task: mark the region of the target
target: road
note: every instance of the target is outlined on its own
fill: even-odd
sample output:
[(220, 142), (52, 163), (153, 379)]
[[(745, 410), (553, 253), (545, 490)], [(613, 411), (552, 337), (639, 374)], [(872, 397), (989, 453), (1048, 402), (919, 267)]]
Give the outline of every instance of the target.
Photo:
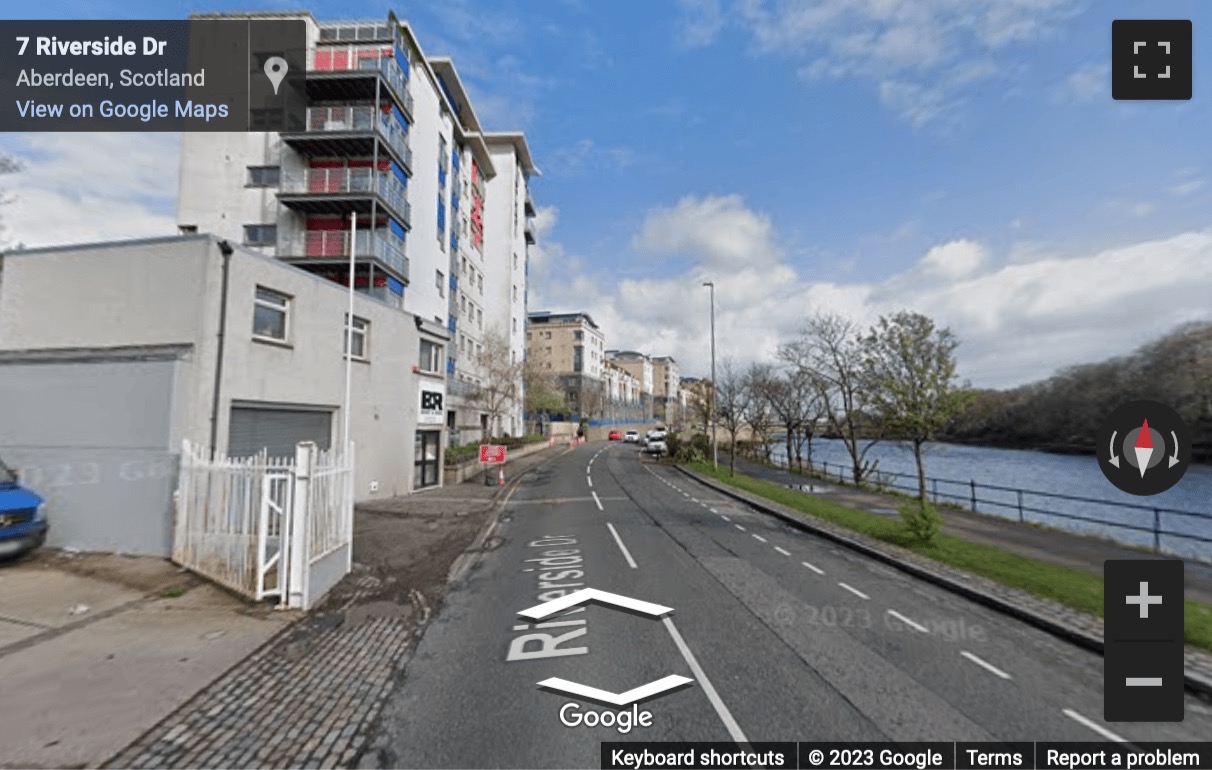
[[(512, 494), (490, 549), (452, 590), (408, 665), (404, 684), (384, 709), (377, 751), (363, 766), (430, 767), (598, 767), (600, 741), (1082, 741), (1101, 740), (1158, 741), (1207, 739), (1212, 723), (1209, 706), (1189, 697), (1183, 724), (1108, 724), (1102, 722), (1102, 659), (1018, 622), (781, 523), (643, 457), (635, 445), (596, 443), (574, 448), (538, 470)], [(654, 724), (622, 734), (616, 728), (564, 726), (560, 707), (577, 702), (581, 712), (605, 707), (536, 688), (536, 683), (554, 676), (616, 693), (674, 674), (692, 678), (693, 685), (643, 703)], [(665, 621), (593, 605), (554, 620), (565, 625), (537, 629), (516, 613), (586, 586), (675, 608)]]

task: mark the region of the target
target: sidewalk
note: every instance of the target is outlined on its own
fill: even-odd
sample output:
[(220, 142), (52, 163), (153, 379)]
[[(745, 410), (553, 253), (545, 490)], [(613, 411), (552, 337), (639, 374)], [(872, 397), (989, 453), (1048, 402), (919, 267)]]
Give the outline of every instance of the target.
[(0, 700), (0, 724), (4, 725), (0, 751), (0, 768), (94, 767), (147, 730), (288, 625), (295, 616), (254, 607), (198, 579), (162, 559), (41, 549), (23, 560), (0, 564), (0, 679), (8, 696)]
[[(995, 546), (1034, 559), (1102, 575), (1104, 561), (1108, 559), (1130, 559), (1157, 558), (1154, 554), (1106, 540), (1025, 524), (1010, 519), (947, 508), (944, 512), (944, 532), (965, 539)], [(771, 468), (750, 460), (737, 457), (737, 471), (783, 485), (799, 486), (810, 483), (817, 491), (812, 494), (823, 495), (840, 504), (883, 515), (896, 515), (897, 502), (893, 498), (807, 477), (781, 469)], [(1212, 565), (1186, 560), (1185, 591), (1186, 597), (1212, 606)]]
[(505, 499), (524, 474), (567, 450), (559, 445), (508, 463), (506, 486), (486, 486), (481, 478), (356, 507), (354, 525), (353, 570), (307, 617), (236, 666), (108, 761), (106, 767), (291, 767), (314, 768), (377, 766), (373, 756), (363, 759), (384, 701), (402, 683), (411, 653), (448, 589), (448, 578), (468, 553), (495, 547), (488, 535)]

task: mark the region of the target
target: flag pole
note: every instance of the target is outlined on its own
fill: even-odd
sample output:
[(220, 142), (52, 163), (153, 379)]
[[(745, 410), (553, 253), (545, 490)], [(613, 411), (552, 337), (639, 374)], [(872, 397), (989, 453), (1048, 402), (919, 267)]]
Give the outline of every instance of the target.
[(345, 373), (343, 451), (348, 451), (350, 436), (351, 389), (352, 379), (352, 353), (355, 275), (356, 257), (357, 213), (352, 212), (351, 219), (349, 257), (348, 310), (346, 321), (345, 362)]

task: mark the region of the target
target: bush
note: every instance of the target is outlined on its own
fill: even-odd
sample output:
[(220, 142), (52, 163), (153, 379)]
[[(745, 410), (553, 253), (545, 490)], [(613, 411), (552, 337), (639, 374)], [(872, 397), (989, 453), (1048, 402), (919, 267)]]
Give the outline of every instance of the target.
[(909, 532), (922, 543), (929, 544), (934, 541), (941, 529), (943, 522), (942, 514), (933, 505), (917, 500), (901, 505), (899, 512)]
[(699, 462), (706, 461), (710, 456), (710, 442), (707, 436), (703, 434), (695, 434), (688, 437), (677, 434), (669, 434), (666, 440), (670, 457), (679, 462)]

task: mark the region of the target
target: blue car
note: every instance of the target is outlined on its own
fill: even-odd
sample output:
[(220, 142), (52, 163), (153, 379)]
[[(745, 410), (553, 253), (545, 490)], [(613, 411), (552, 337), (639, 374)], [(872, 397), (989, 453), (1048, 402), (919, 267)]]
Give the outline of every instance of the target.
[(45, 541), (49, 528), (42, 497), (19, 485), (17, 474), (0, 459), (0, 560), (15, 557), (41, 546)]

